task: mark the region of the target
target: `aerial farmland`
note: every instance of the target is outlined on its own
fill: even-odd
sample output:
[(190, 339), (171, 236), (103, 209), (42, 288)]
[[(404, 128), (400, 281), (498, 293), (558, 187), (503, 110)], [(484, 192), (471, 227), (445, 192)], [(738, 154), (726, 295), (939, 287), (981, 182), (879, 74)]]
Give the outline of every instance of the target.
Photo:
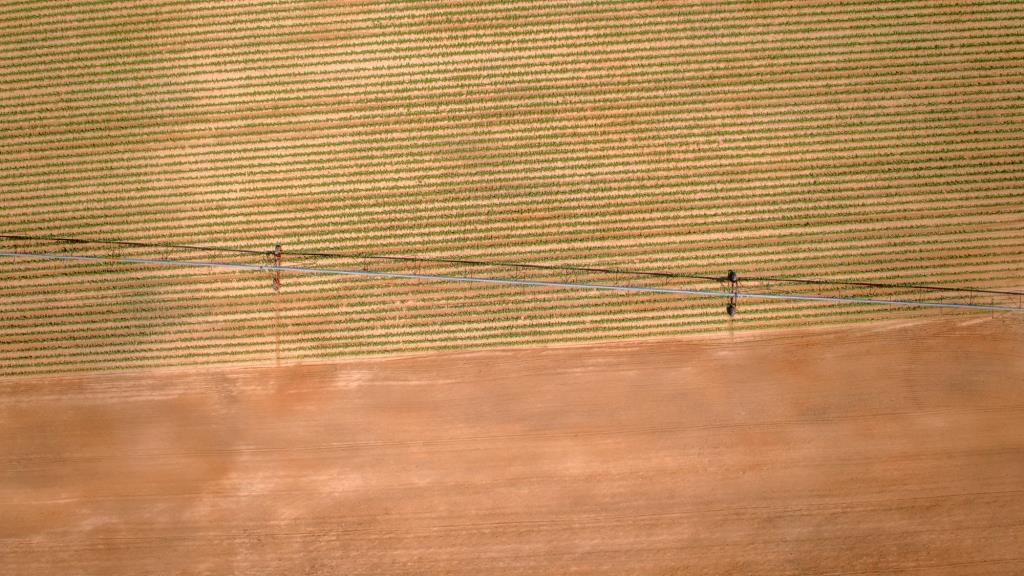
[[(0, 3), (0, 460), (0, 561), (17, 573), (501, 573), (786, 574), (893, 573), (1014, 574), (1024, 570), (1024, 426), (1024, 313), (1024, 3), (991, 1), (711, 2), (619, 1), (11, 1)], [(189, 538), (197, 539), (195, 564), (180, 558)], [(846, 557), (821, 553), (822, 541), (851, 550)], [(641, 291), (594, 290), (566, 285), (627, 287)], [(503, 283), (446, 281), (440, 278), (498, 279)]]

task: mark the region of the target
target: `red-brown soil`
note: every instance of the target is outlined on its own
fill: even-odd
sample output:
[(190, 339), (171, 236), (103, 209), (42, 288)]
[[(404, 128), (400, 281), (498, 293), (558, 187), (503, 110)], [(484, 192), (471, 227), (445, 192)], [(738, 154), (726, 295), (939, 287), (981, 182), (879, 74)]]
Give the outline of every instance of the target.
[(757, 336), (436, 355), (247, 369), (184, 368), (168, 371), (0, 381), (0, 573), (9, 574), (801, 574), (1021, 574), (1024, 568), (1024, 336), (1019, 319), (987, 318), (761, 334)]

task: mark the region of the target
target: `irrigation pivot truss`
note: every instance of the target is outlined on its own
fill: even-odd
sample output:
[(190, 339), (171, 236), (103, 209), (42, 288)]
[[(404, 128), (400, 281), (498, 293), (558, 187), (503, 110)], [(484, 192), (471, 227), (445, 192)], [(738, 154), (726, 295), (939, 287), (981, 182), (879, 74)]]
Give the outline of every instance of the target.
[[(359, 258), (405, 262), (426, 262), (520, 269), (536, 269), (572, 272), (592, 272), (666, 278), (720, 281), (727, 280), (730, 290), (705, 290), (595, 283), (559, 282), (511, 278), (376, 271), (282, 265), (284, 251), (279, 244), (269, 251), (176, 244), (17, 235), (0, 235), (1, 239), (41, 241), (70, 244), (162, 249), (181, 249), (223, 254), (260, 255), (268, 258), (264, 264), (252, 264), (164, 258), (138, 258), (114, 256), (76, 255), (63, 253), (10, 251), (0, 252), (0, 258), (36, 259), (140, 265), (240, 270), (271, 272), (273, 291), (281, 290), (281, 273), (367, 277), (551, 288), (679, 295), (727, 299), (729, 316), (735, 315), (737, 299), (780, 300), (987, 311), (998, 312), (1023, 313), (1024, 307), (956, 302), (853, 297), (745, 291), (738, 288), (740, 276), (732, 270), (724, 277), (643, 271), (485, 261), (362, 254), (357, 255), (313, 252), (287, 252), (294, 256)], [(972, 288), (838, 281), (824, 279), (743, 277), (743, 279), (820, 285), (873, 287), (878, 288), (908, 288), (929, 292), (947, 291), (962, 293), (1014, 296), (1024, 296), (1024, 292)]]

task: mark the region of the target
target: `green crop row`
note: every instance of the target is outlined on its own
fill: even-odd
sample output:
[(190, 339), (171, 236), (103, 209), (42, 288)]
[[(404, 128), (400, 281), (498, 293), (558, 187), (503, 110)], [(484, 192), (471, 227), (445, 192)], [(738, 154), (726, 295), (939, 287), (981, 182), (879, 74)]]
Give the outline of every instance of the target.
[[(407, 64), (403, 60), (424, 59), (438, 54), (455, 55), (468, 67), (459, 73), (487, 69), (473, 63), (490, 61), (495, 56), (514, 58), (524, 54), (537, 58), (549, 55), (545, 51), (584, 57), (590, 63), (595, 54), (610, 54), (624, 46), (630, 46), (636, 58), (651, 58), (654, 54), (699, 55), (708, 60), (700, 64), (718, 66), (749, 61), (734, 54), (748, 51), (754, 45), (764, 51), (760, 58), (785, 63), (812, 51), (819, 56), (862, 54), (861, 46), (876, 46), (894, 52), (936, 49), (936, 41), (958, 39), (957, 48), (961, 50), (991, 46), (977, 40), (997, 40), (1012, 45), (1019, 41), (1005, 32), (1009, 21), (1005, 16), (977, 20), (992, 23), (987, 26), (938, 31), (929, 23), (919, 24), (923, 29), (914, 31), (912, 23), (885, 30), (867, 24), (840, 35), (821, 35), (808, 42), (811, 33), (827, 31), (824, 27), (789, 28), (790, 39), (746, 33), (735, 34), (740, 40), (731, 40), (724, 30), (714, 30), (696, 36), (677, 35), (688, 29), (675, 22), (663, 27), (649, 22), (642, 31), (632, 31), (621, 27), (573, 30), (563, 27), (557, 35), (531, 40), (526, 29), (507, 39), (480, 36), (480, 41), (467, 40), (471, 32), (439, 42), (420, 36), (408, 42), (396, 42), (393, 36), (352, 37), (310, 45), (307, 37), (290, 44), (285, 37), (275, 41), (273, 53), (267, 53), (266, 41), (253, 32), (246, 32), (249, 44), (238, 50), (224, 45), (205, 49), (193, 42), (189, 49), (160, 51), (157, 57), (140, 56), (138, 50), (128, 51), (129, 44), (120, 41), (107, 54), (116, 59), (104, 60), (104, 54), (66, 45), (47, 52), (42, 45), (34, 45), (31, 54), (21, 55), (12, 49), (6, 63), (0, 58), (0, 70), (38, 69), (44, 61), (46, 70), (64, 72), (75, 70), (67, 78), (84, 77), (76, 70), (91, 63), (108, 64), (110, 79), (135, 77), (142, 69), (150, 73), (166, 69), (161, 64), (187, 59), (193, 61), (241, 66), (255, 61), (279, 63), (265, 67), (265, 71), (308, 74), (294, 69), (320, 66), (353, 65), (354, 78), (361, 78), (368, 72), (376, 72), (383, 82), (423, 66)], [(400, 59), (382, 67), (359, 65), (375, 62), (383, 54)], [(663, 47), (665, 34), (675, 34), (680, 44), (670, 49)], [(706, 50), (707, 45), (685, 46), (686, 41), (715, 40), (714, 50)], [(835, 60), (821, 59), (802, 62), (817, 65), (830, 63)], [(147, 38), (149, 50), (155, 52), (157, 43)], [(132, 75), (118, 74), (116, 64)], [(158, 87), (174, 81), (167, 77)]]
[[(529, 60), (534, 63), (549, 58), (564, 60), (571, 56), (593, 57), (598, 55), (621, 54), (626, 46), (636, 49), (630, 57), (649, 58), (655, 54), (676, 54), (707, 58), (730, 50), (747, 54), (754, 47), (760, 50), (759, 58), (787, 60), (793, 54), (816, 51), (819, 56), (856, 53), (858, 48), (869, 46), (885, 50), (886, 54), (927, 48), (938, 54), (952, 47), (965, 48), (979, 46), (978, 39), (994, 39), (1012, 43), (1018, 39), (1006, 33), (1006, 19), (993, 19), (997, 25), (972, 27), (960, 26), (945, 30), (915, 30), (906, 25), (883, 29), (869, 23), (843, 37), (823, 37), (815, 41), (806, 41), (808, 34), (826, 29), (823, 25), (791, 29), (792, 38), (777, 39), (769, 36), (746, 33), (737, 34), (738, 40), (728, 39), (716, 30), (679, 38), (677, 46), (663, 47), (664, 42), (647, 45), (628, 40), (590, 41), (559, 45), (557, 41), (542, 45), (546, 50), (526, 50), (513, 43), (499, 47), (494, 41), (462, 42), (449, 38), (447, 43), (422, 42), (426, 51), (419, 53), (411, 49), (388, 51), (385, 46), (352, 50), (344, 45), (325, 45), (326, 50), (312, 49), (272, 52), (265, 49), (250, 49), (226, 56), (214, 51), (204, 58), (193, 58), (208, 63), (202, 70), (211, 73), (228, 71), (230, 66), (243, 65), (256, 59), (266, 63), (266, 70), (278, 70), (292, 66), (303, 67), (333, 65), (343, 62), (363, 71), (374, 70), (386, 79), (388, 74), (407, 73), (424, 67), (417, 61), (440, 52), (459, 56), (461, 64), (493, 60), (499, 56), (504, 65), (510, 66)], [(193, 52), (165, 54), (157, 49), (149, 49), (159, 55), (141, 55), (138, 51), (127, 57), (116, 55), (114, 59), (98, 61), (105, 65), (106, 74), (97, 74), (93, 69), (94, 78), (102, 80), (149, 75), (163, 71), (180, 70), (180, 61), (189, 59)], [(46, 63), (61, 62), (67, 69), (56, 68), (70, 80), (87, 76), (81, 68), (91, 59), (87, 53), (80, 57), (63, 60), (50, 56)], [(637, 33), (640, 38), (665, 36), (644, 31)], [(326, 60), (339, 52), (345, 54), (344, 61)], [(385, 65), (380, 63), (381, 53), (394, 55)], [(621, 35), (631, 34), (620, 26), (616, 31)], [(387, 44), (386, 37), (377, 36), (381, 44)], [(675, 27), (676, 32), (685, 31), (686, 27)], [(36, 60), (22, 64), (37, 66)], [(25, 80), (39, 80), (36, 76)]]
[[(466, 79), (439, 77), (448, 88), (440, 94), (431, 94), (429, 90), (429, 78), (422, 78), (404, 88), (396, 87), (397, 94), (393, 100), (382, 96), (378, 102), (350, 87), (340, 90), (333, 87), (307, 94), (280, 88), (271, 90), (246, 92), (239, 101), (232, 101), (228, 94), (223, 103), (201, 102), (207, 110), (217, 107), (226, 109), (242, 104), (254, 108), (258, 104), (273, 104), (260, 109), (280, 112), (308, 109), (310, 100), (317, 102), (329, 101), (352, 106), (346, 99), (359, 96), (359, 104), (373, 107), (390, 106), (406, 109), (418, 103), (427, 104), (431, 102), (434, 107), (464, 102), (477, 95), (505, 96), (509, 86), (515, 87), (519, 81), (529, 80), (525, 87), (543, 97), (545, 89), (549, 98), (559, 93), (564, 100), (569, 98), (573, 101), (587, 93), (578, 90), (576, 84), (586, 87), (596, 87), (597, 79), (580, 83), (579, 76), (581, 66), (576, 63), (560, 65), (565, 69), (560, 72), (558, 67), (544, 66), (542, 74), (534, 75), (521, 72), (524, 78), (518, 78), (516, 74), (504, 74), (495, 79), (493, 70), (482, 69), (481, 74), (469, 75)], [(776, 81), (766, 87), (762, 79), (767, 70), (752, 71), (748, 75), (737, 71), (734, 82), (725, 86), (705, 85), (690, 78), (680, 81), (678, 74), (671, 76), (672, 68), (666, 63), (664, 70), (659, 73), (650, 72), (652, 82), (660, 76), (677, 78), (667, 86), (679, 85), (680, 92), (677, 96), (680, 105), (690, 102), (707, 102), (708, 98), (724, 98), (741, 102), (754, 99), (758, 101), (783, 98), (788, 91), (802, 89), (813, 95), (827, 96), (827, 92), (822, 93), (821, 82), (828, 79), (826, 72), (834, 72), (835, 79), (849, 78), (854, 74), (869, 72), (868, 77), (892, 78), (893, 72), (906, 68), (928, 72), (935, 63), (921, 62), (919, 57), (906, 56), (904, 64), (867, 58), (862, 62), (851, 62), (849, 67), (824, 70), (793, 69), (771, 70), (771, 75)], [(152, 120), (175, 111), (185, 111), (198, 118), (193, 109), (197, 102), (176, 105), (158, 99), (147, 93), (146, 98), (133, 97), (130, 112), (134, 115), (146, 112), (132, 123), (132, 127), (167, 126), (166, 120)], [(39, 116), (40, 112), (53, 111), (64, 126), (74, 127), (83, 124), (93, 124), (96, 119), (74, 120), (75, 116), (88, 112), (88, 106), (83, 107), (47, 104), (37, 99), (33, 101), (31, 114), (22, 111), (22, 116), (36, 125), (47, 120), (47, 116)], [(951, 72), (959, 74), (964, 65), (988, 67), (1000, 63), (1005, 65), (1014, 62), (1014, 51), (1005, 47), (992, 47), (990, 51), (979, 55), (999, 58), (966, 62), (962, 59), (954, 61), (961, 65)], [(861, 93), (851, 87), (838, 91), (855, 102)], [(599, 69), (608, 73), (623, 74), (612, 62), (607, 62)], [(561, 73), (561, 81), (544, 84), (537, 81)], [(105, 122), (116, 128), (121, 117), (111, 117), (107, 113), (104, 118)], [(631, 93), (631, 99), (641, 99), (650, 89), (642, 90), (638, 88)], [(397, 96), (403, 92), (413, 94), (414, 98), (403, 104)], [(814, 82), (807, 78), (809, 73), (826, 76)], [(875, 61), (877, 70), (864, 65)], [(599, 98), (601, 93), (592, 91), (593, 97)], [(100, 112), (110, 110), (108, 103)], [(795, 80), (785, 81), (786, 76), (792, 76)], [(786, 85), (794, 82), (802, 87)], [(636, 73), (647, 72), (638, 68)], [(122, 80), (112, 79), (114, 84)], [(627, 67), (636, 69), (636, 64)]]
[[(304, 359), (327, 359), (355, 355), (363, 356), (464, 350), (468, 346), (484, 346), (521, 347), (549, 343), (563, 344), (606, 341), (626, 337), (646, 339), (704, 333), (721, 330), (701, 323), (685, 327), (672, 325), (661, 330), (636, 325), (636, 331), (628, 334), (602, 334), (576, 329), (521, 334), (518, 340), (494, 339), (455, 340), (442, 338), (434, 342), (407, 343), (366, 349), (335, 347), (329, 337), (308, 338), (301, 341), (291, 342), (292, 346), (278, 348), (274, 345), (251, 343), (229, 350), (218, 350), (213, 354), (202, 354), (202, 348), (185, 348), (164, 356), (153, 357), (133, 351), (115, 352), (123, 360), (121, 364), (113, 363), (109, 354), (101, 354), (85, 359), (71, 358), (56, 362), (62, 371), (93, 370), (104, 367), (109, 370), (124, 370), (124, 362), (133, 367), (154, 367), (193, 363), (201, 358), (203, 365), (271, 360), (276, 353), (287, 360)], [(845, 323), (892, 317), (891, 312), (850, 309), (834, 309), (827, 316), (795, 315), (759, 325), (735, 325), (738, 331), (800, 326), (813, 319), (816, 326), (833, 326)], [(36, 364), (29, 369), (6, 370), (0, 363), (0, 374), (19, 375), (52, 371), (52, 366)], [(956, 311), (950, 311), (948, 315), (957, 315)]]
[[(461, 203), (452, 203), (437, 211), (419, 207), (385, 206), (378, 210), (349, 210), (341, 206), (341, 213), (319, 226), (345, 230), (346, 234), (362, 236), (400, 219), (404, 230), (417, 233), (436, 232), (457, 225), (463, 233), (475, 230), (500, 229), (519, 220), (529, 220), (530, 224), (522, 229), (556, 225), (559, 230), (634, 222), (636, 217), (630, 212), (642, 206), (649, 216), (664, 216), (667, 223), (685, 219), (689, 226), (699, 226), (704, 220), (716, 218), (755, 218), (784, 211), (791, 219), (810, 220), (841, 211), (846, 217), (905, 209), (907, 214), (968, 206), (973, 210), (1019, 202), (1024, 196), (1007, 181), (1000, 186), (987, 188), (978, 186), (966, 193), (950, 196), (951, 188), (936, 188), (924, 194), (902, 194), (898, 196), (822, 194), (804, 192), (760, 198), (752, 194), (730, 202), (724, 191), (717, 191), (723, 198), (699, 201), (668, 195), (643, 196), (624, 194), (617, 198), (608, 198), (597, 207), (576, 205), (569, 197), (551, 202), (516, 202), (475, 210)], [(215, 221), (229, 230), (240, 215), (237, 207), (219, 209), (215, 206), (182, 209), (175, 205), (160, 204), (150, 207), (144, 202), (130, 203), (135, 209), (131, 224), (136, 226), (168, 220), (168, 209), (174, 209), (178, 223), (187, 220), (197, 225), (205, 220)], [(106, 202), (86, 209), (68, 206), (75, 211), (70, 217), (59, 214), (36, 220), (36, 228), (42, 230), (52, 224), (62, 229), (89, 224), (117, 207), (116, 203)], [(274, 213), (244, 221), (248, 225), (281, 220)], [(287, 205), (287, 198), (275, 201), (271, 205)], [(11, 209), (11, 215), (24, 211)], [(325, 202), (321, 210), (332, 203)]]
[[(200, 341), (216, 347), (221, 342), (249, 338), (265, 338), (280, 333), (286, 342), (296, 335), (333, 333), (342, 325), (345, 336), (334, 341), (340, 346), (349, 341), (369, 346), (379, 339), (395, 341), (411, 338), (418, 341), (418, 335), (433, 331), (442, 326), (455, 335), (484, 326), (491, 330), (535, 328), (549, 325), (557, 318), (567, 318), (577, 325), (612, 332), (619, 331), (622, 324), (655, 323), (678, 323), (688, 319), (713, 324), (719, 320), (721, 298), (699, 301), (664, 297), (662, 306), (649, 306), (646, 298), (630, 298), (614, 306), (604, 305), (597, 311), (570, 303), (529, 301), (526, 295), (498, 299), (491, 310), (473, 310), (471, 314), (464, 314), (461, 305), (458, 321), (441, 307), (410, 307), (369, 316), (358, 310), (348, 313), (322, 314), (311, 310), (303, 316), (293, 315), (281, 318), (267, 311), (256, 313), (244, 310), (188, 321), (167, 322), (156, 326), (135, 316), (106, 318), (102, 325), (71, 322), (37, 326), (27, 331), (12, 325), (8, 332), (10, 350), (26, 347), (34, 351), (55, 335), (64, 336), (90, 349), (102, 346), (104, 339), (116, 342), (143, 340), (151, 345)], [(785, 313), (806, 308), (804, 303), (743, 300), (743, 322), (756, 324)], [(953, 301), (953, 296), (936, 297), (920, 292), (906, 296), (926, 302)], [(988, 303), (993, 298), (977, 299), (977, 303)]]
[[(389, 27), (406, 19), (417, 24), (426, 15), (445, 23), (478, 15), (493, 17), (506, 13), (522, 17), (550, 18), (552, 14), (569, 13), (574, 15), (592, 13), (609, 6), (605, 0), (547, 0), (539, 5), (536, 1), (509, 1), (487, 0), (466, 2), (458, 9), (449, 3), (443, 6), (433, 3), (417, 4), (402, 0), (377, 2), (352, 0), (345, 5), (356, 10), (348, 17), (357, 22), (370, 22), (372, 26)], [(909, 9), (927, 10), (923, 13), (910, 13), (913, 17), (935, 12), (932, 2), (912, 2), (900, 0), (836, 3), (831, 1), (799, 3), (797, 10), (783, 6), (759, 6), (744, 0), (722, 0), (706, 7), (695, 5), (689, 8), (689, 12), (704, 16), (726, 13), (731, 7), (745, 17), (775, 19), (782, 15), (840, 17), (850, 14), (868, 13), (890, 18), (895, 13), (903, 14)], [(250, 19), (261, 15), (277, 24), (282, 13), (292, 15), (295, 9), (290, 6), (268, 7), (265, 0), (239, 0), (225, 6), (222, 2), (205, 3), (192, 0), (172, 0), (165, 2), (130, 3), (131, 13), (145, 29), (147, 25), (160, 29), (169, 24), (181, 24), (183, 15), (179, 11), (166, 18), (145, 18), (166, 14), (168, 8), (187, 8), (187, 21), (199, 19), (202, 14), (218, 22), (225, 16), (239, 14)], [(68, 21), (83, 27), (120, 18), (108, 0), (88, 0), (41, 6), (37, 0), (10, 0), (0, 10), (5, 21), (15, 20), (10, 15), (21, 14), (33, 24), (46, 23), (45, 14), (59, 8), (61, 15), (75, 16)], [(988, 6), (996, 6), (1000, 10), (1013, 9), (1013, 2), (973, 1), (969, 8), (971, 14)], [(630, 13), (637, 13), (649, 5), (645, 2), (635, 0), (612, 7), (617, 10), (628, 9)], [(964, 14), (964, 9), (944, 6), (941, 13)], [(92, 19), (84, 15), (98, 15)]]
[[(593, 227), (549, 226), (541, 234), (537, 229), (524, 228), (512, 221), (503, 227), (499, 225), (462, 226), (456, 234), (432, 235), (429, 240), (405, 235), (396, 238), (394, 231), (381, 230), (375, 234), (354, 235), (343, 229), (325, 228), (333, 239), (350, 250), (372, 252), (384, 243), (392, 250), (421, 251), (436, 249), (436, 245), (457, 243), (492, 250), (520, 244), (525, 240), (534, 245), (559, 242), (566, 248), (609, 243), (634, 238), (640, 230), (649, 238), (668, 238), (699, 234), (712, 234), (726, 226), (742, 228), (746, 231), (771, 230), (789, 225), (807, 228), (851, 227), (883, 224), (887, 221), (918, 221), (922, 223), (946, 217), (965, 222), (994, 221), (1019, 217), (1014, 211), (1021, 205), (1017, 200), (1012, 199), (1000, 202), (979, 202), (974, 205), (937, 210), (927, 207), (911, 209), (891, 208), (880, 210), (853, 211), (838, 217), (831, 217), (827, 214), (814, 214), (810, 217), (770, 211), (756, 217), (729, 218), (727, 222), (709, 217), (685, 222), (650, 223), (630, 222)], [(169, 219), (154, 219), (114, 227), (122, 233), (134, 238), (140, 232), (158, 236), (180, 237), (181, 222), (164, 223)], [(317, 231), (303, 221), (274, 222), (274, 228), (280, 237), (292, 237)], [(591, 232), (584, 238), (570, 233), (581, 230)], [(232, 228), (226, 228), (224, 234), (229, 236)], [(416, 234), (415, 228), (405, 234)]]
[[(757, 160), (737, 154), (722, 157), (732, 161), (721, 161), (710, 155), (701, 158), (701, 163), (711, 166), (694, 165), (693, 159), (652, 163), (645, 175), (654, 178), (679, 172), (680, 168), (699, 169), (699, 176), (708, 179), (721, 176), (737, 177), (759, 164), (773, 163), (782, 174), (794, 171), (800, 174), (814, 173), (819, 179), (833, 178), (844, 171), (877, 176), (882, 171), (917, 173), (941, 168), (964, 154), (954, 146), (925, 152), (878, 152), (869, 156), (854, 157), (828, 162), (827, 150), (808, 155), (808, 160), (773, 159), (770, 155)], [(287, 182), (297, 176), (313, 174), (323, 178), (334, 177), (336, 183), (355, 182), (363, 185), (376, 184), (387, 189), (386, 183), (396, 179), (395, 172), (383, 161), (370, 168), (350, 169), (343, 164), (332, 169), (304, 158), (292, 158), (267, 166), (252, 167), (239, 171), (236, 167), (194, 166), (187, 173), (188, 163), (182, 163), (177, 172), (166, 171), (164, 179), (182, 184), (190, 181), (242, 179)], [(473, 177), (464, 174), (465, 167), (423, 168), (413, 171), (399, 172), (404, 179), (416, 178), (422, 187), (446, 185), (455, 181), (462, 185), (488, 183), (513, 174), (521, 185), (539, 176), (522, 174), (526, 164), (521, 157), (505, 158), (495, 154), (495, 160), (486, 164), (465, 162), (466, 167), (472, 167)], [(152, 178), (153, 167), (129, 165), (103, 169), (84, 168), (80, 175), (43, 176), (60, 173), (56, 167), (45, 171), (29, 171), (22, 177), (5, 177), (13, 188), (23, 181), (32, 182), (34, 189), (70, 184), (91, 185), (106, 181), (131, 181), (135, 178)], [(639, 158), (612, 154), (602, 161), (596, 158), (579, 158), (572, 172), (595, 179), (602, 176), (624, 173), (637, 174), (635, 166)], [(1022, 165), (1022, 161), (1013, 148), (999, 145), (969, 149), (973, 154), (969, 166), (971, 170), (999, 168)], [(569, 166), (541, 162), (537, 173), (567, 171)], [(85, 178), (86, 174), (97, 172), (102, 175)]]
[[(768, 123), (764, 120), (776, 114), (767, 112), (754, 123), (734, 119), (718, 125), (713, 135), (700, 132), (698, 123), (709, 121), (707, 117), (659, 122), (661, 132), (641, 131), (626, 117), (602, 127), (600, 132), (589, 133), (586, 142), (567, 147), (563, 140), (580, 134), (580, 127), (531, 131), (524, 126), (508, 127), (499, 134), (488, 133), (480, 127), (460, 132), (458, 160), (489, 159), (500, 146), (518, 145), (528, 149), (529, 153), (512, 154), (513, 158), (548, 158), (591, 150), (605, 154), (642, 153), (646, 156), (699, 151), (710, 157), (730, 157), (722, 154), (766, 148), (777, 153), (788, 149), (803, 150), (824, 145), (837, 152), (870, 149), (862, 144), (886, 139), (901, 140), (901, 149), (940, 144), (963, 144), (989, 141), (992, 136), (1010, 137), (1015, 118), (1004, 114), (1016, 106), (1010, 105), (999, 118), (984, 128), (973, 127), (966, 119), (935, 127), (934, 109), (925, 117), (879, 121), (876, 126), (839, 124), (834, 120), (789, 120), (784, 113), (780, 123)], [(296, 141), (280, 142), (278, 138), (303, 136), (295, 126), (282, 135), (272, 131), (253, 133), (247, 137), (276, 138), (270, 143), (241, 141), (229, 147), (218, 143), (222, 137), (189, 137), (202, 144), (184, 150), (152, 146), (156, 144), (171, 144), (175, 140), (117, 139), (120, 145), (140, 147), (133, 154), (115, 159), (105, 157), (88, 138), (63, 139), (43, 148), (20, 147), (12, 151), (9, 165), (1, 169), (36, 175), (47, 173), (32, 169), (32, 163), (51, 164), (54, 158), (39, 153), (73, 155), (84, 173), (86, 167), (119, 168), (130, 166), (137, 169), (165, 165), (179, 170), (189, 166), (202, 166), (212, 160), (224, 163), (282, 162), (282, 153), (295, 152), (309, 157), (308, 162), (336, 157), (339, 152), (345, 152), (349, 167), (382, 162), (381, 154), (407, 148), (396, 165), (419, 164), (437, 157), (436, 147), (450, 143), (453, 134), (438, 134), (426, 129), (359, 136), (362, 131), (319, 125), (317, 141), (304, 138)], [(629, 134), (629, 149), (622, 148), (622, 138)], [(91, 144), (86, 153), (72, 154)], [(713, 139), (717, 142), (712, 152), (708, 141)], [(770, 142), (764, 129), (770, 126)]]
[[(223, 41), (241, 28), (246, 33), (271, 31), (252, 24), (263, 21), (273, 28), (274, 39), (287, 46), (294, 37), (297, 43), (308, 42), (308, 25), (315, 22), (319, 34), (336, 33), (358, 37), (360, 33), (379, 33), (381, 27), (391, 29), (391, 37), (432, 38), (431, 33), (450, 37), (451, 26), (460, 21), (474, 25), (460, 31), (460, 37), (483, 36), (478, 24), (504, 24), (501, 14), (505, 11), (518, 34), (548, 28), (556, 34), (575, 25), (590, 23), (608, 24), (607, 16), (622, 16), (622, 7), (604, 2), (543, 3), (522, 11), (523, 3), (506, 2), (499, 4), (480, 3), (471, 11), (458, 11), (458, 18), (448, 7), (432, 6), (425, 13), (437, 21), (428, 24), (405, 4), (402, 11), (386, 10), (381, 3), (366, 6), (380, 11), (378, 16), (349, 11), (340, 17), (328, 18), (326, 10), (306, 13), (308, 21), (293, 25), (299, 32), (284, 32), (277, 16), (285, 14), (294, 20), (295, 10), (258, 3), (245, 4), (237, 1), (228, 6), (217, 6), (214, 13), (190, 3), (186, 12), (173, 13), (165, 18), (145, 18), (146, 11), (136, 6), (132, 8), (132, 39), (152, 42), (151, 49), (165, 48), (156, 41), (175, 38), (173, 34), (162, 34), (170, 23), (179, 29), (186, 28), (197, 44), (197, 32), (210, 32), (215, 40)], [(909, 6), (886, 7), (876, 3), (866, 10), (857, 10), (853, 4), (845, 5), (842, 12), (800, 9), (799, 17), (791, 20), (805, 26), (811, 23), (826, 23), (831, 28), (847, 29), (849, 23), (862, 22), (858, 29), (876, 29), (903, 20), (936, 24), (949, 17), (952, 23), (962, 22), (966, 11)], [(121, 36), (111, 37), (110, 28), (87, 26), (110, 21), (109, 5), (90, 13), (101, 14), (100, 18), (85, 18), (80, 11), (70, 23), (76, 25), (77, 34), (70, 38), (60, 37), (74, 46), (93, 47), (124, 42)], [(664, 21), (687, 25), (680, 31), (701, 30), (708, 16), (691, 9), (685, 14), (667, 12), (663, 9), (646, 4), (638, 4), (629, 8), (630, 18), (642, 18), (646, 27)], [(776, 24), (785, 8), (775, 8), (771, 14), (758, 14), (756, 10), (743, 9), (741, 18), (726, 19), (727, 12), (718, 7), (715, 28), (724, 34), (731, 30), (741, 33), (757, 32), (767, 24)], [(1000, 19), (1015, 13), (1008, 4), (985, 4), (977, 2), (970, 7), (971, 22), (986, 21), (989, 13)], [(6, 3), (0, 17), (19, 12)], [(215, 18), (206, 18), (206, 25), (196, 23), (204, 12)], [(343, 27), (323, 29), (324, 24), (346, 23)], [(172, 52), (178, 45), (171, 41), (163, 51)], [(239, 6), (247, 7), (232, 18), (231, 11)], [(18, 26), (0, 26), (0, 30), (12, 30)], [(61, 31), (66, 33), (74, 28), (62, 25)], [(38, 5), (28, 11), (35, 17)], [(167, 16), (162, 11), (149, 14)], [(836, 5), (818, 4), (823, 8)], [(508, 31), (499, 26), (493, 26), (501, 31)], [(406, 19), (409, 23), (399, 26)]]
[[(390, 343), (405, 343), (400, 336), (404, 334), (412, 337), (411, 343), (420, 346), (462, 341), (470, 345), (477, 340), (487, 341), (491, 344), (525, 338), (540, 334), (580, 330), (584, 323), (563, 319), (548, 317), (547, 322), (515, 329), (514, 323), (509, 321), (478, 323), (463, 323), (453, 327), (434, 323), (396, 333), (381, 332), (375, 335), (352, 334), (336, 323), (314, 323), (321, 330), (291, 334), (285, 333), (280, 343), (289, 346), (298, 346), (318, 342), (329, 343), (332, 348), (343, 349), (349, 344), (373, 347)], [(8, 354), (6, 359), (13, 360), (77, 357), (101, 356), (127, 349), (140, 353), (159, 354), (181, 350), (214, 349), (217, 354), (261, 348), (252, 341), (261, 340), (265, 346), (269, 343), (276, 348), (278, 343), (267, 338), (259, 339), (247, 334), (236, 334), (218, 338), (202, 338), (190, 339), (170, 338), (161, 343), (148, 337), (137, 339), (117, 337), (116, 343), (75, 349), (70, 355), (66, 349), (33, 350), (30, 354)], [(667, 327), (699, 327), (719, 329), (728, 324), (717, 307), (707, 306), (702, 314), (680, 314), (658, 318), (607, 317), (589, 323), (590, 328), (608, 326), (608, 333), (628, 333)], [(811, 304), (786, 310), (758, 319), (760, 323), (798, 319), (810, 316), (813, 309), (817, 308), (826, 310), (825, 316), (834, 313), (842, 314), (893, 313), (880, 306), (867, 305), (845, 308), (835, 304)], [(815, 317), (824, 315), (819, 311)], [(741, 323), (751, 322), (745, 318)]]

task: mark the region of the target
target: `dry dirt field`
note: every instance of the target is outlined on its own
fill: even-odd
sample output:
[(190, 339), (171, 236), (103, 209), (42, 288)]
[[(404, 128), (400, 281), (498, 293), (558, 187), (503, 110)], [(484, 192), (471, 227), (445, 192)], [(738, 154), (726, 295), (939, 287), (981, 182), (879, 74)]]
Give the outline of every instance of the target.
[(427, 355), (247, 369), (204, 368), (0, 381), (0, 572), (7, 574), (739, 574), (807, 575), (814, 574), (1021, 574), (1024, 567), (1024, 331), (1018, 319), (981, 317), (810, 331), (766, 332), (751, 336)]

